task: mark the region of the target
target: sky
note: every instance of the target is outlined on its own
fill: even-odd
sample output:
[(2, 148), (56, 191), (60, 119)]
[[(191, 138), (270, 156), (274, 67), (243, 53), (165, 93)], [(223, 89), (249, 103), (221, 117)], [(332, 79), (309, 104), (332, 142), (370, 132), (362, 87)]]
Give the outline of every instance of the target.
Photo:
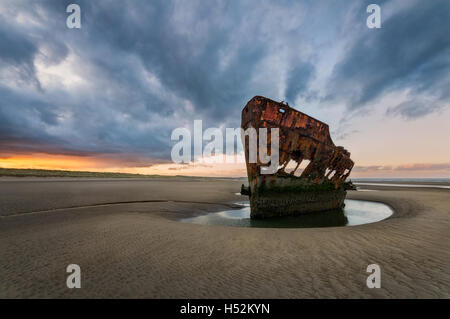
[[(350, 177), (450, 177), (450, 0), (421, 1), (417, 0), (377, 1), (381, 9), (381, 28), (368, 28), (366, 7), (375, 1), (336, 1), (192, 0), (162, 1), (0, 0), (0, 167), (111, 171), (169, 175), (246, 176), (243, 162), (232, 164), (206, 163), (174, 164), (171, 159), (172, 130), (182, 127), (192, 129), (194, 120), (203, 120), (203, 127), (239, 128), (242, 108), (254, 95), (261, 95), (279, 101), (288, 101), (291, 106), (328, 124), (334, 143), (348, 149), (356, 165)], [(81, 11), (81, 29), (68, 29), (66, 7), (71, 3), (79, 4)]]

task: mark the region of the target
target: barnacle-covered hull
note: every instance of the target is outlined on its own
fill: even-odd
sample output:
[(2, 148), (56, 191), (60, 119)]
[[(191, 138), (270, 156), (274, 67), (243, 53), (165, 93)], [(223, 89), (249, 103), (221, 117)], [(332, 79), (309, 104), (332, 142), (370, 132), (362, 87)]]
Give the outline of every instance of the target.
[[(243, 143), (245, 148), (246, 163), (248, 176), (251, 211), (251, 218), (264, 218), (268, 217), (292, 215), (339, 209), (343, 209), (346, 192), (344, 184), (352, 169), (354, 164), (350, 157), (350, 153), (342, 147), (335, 146), (330, 136), (328, 125), (290, 107), (286, 104), (268, 99), (257, 95), (249, 101), (242, 111), (242, 127), (244, 131), (252, 127), (258, 133), (260, 128), (267, 128), (268, 152), (270, 153), (271, 136), (270, 128), (279, 128), (279, 167), (273, 174), (261, 174), (261, 167), (267, 167), (268, 163), (261, 163), (259, 155), (256, 162), (249, 161), (249, 137), (244, 137)], [(303, 170), (302, 167), (306, 161), (310, 162)], [(258, 134), (258, 154), (260, 137)]]

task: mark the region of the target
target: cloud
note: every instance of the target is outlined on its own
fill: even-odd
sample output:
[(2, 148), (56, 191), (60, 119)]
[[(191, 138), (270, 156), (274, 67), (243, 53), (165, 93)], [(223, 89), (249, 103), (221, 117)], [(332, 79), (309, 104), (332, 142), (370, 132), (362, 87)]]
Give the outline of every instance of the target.
[(79, 1), (82, 17), (82, 29), (67, 29), (65, 7), (73, 1), (7, 1), (0, 3), (0, 142), (0, 151), (64, 153), (69, 154), (138, 154), (150, 162), (158, 163), (169, 160), (171, 147), (170, 134), (175, 127), (192, 127), (194, 119), (202, 119), (205, 127), (240, 127), (240, 110), (253, 95), (264, 95), (277, 100), (288, 100), (293, 107), (298, 100), (319, 101), (323, 97), (345, 100), (352, 109), (359, 109), (391, 90), (411, 88), (410, 103), (391, 106), (387, 115), (399, 115), (407, 118), (420, 117), (447, 106), (449, 98), (449, 38), (444, 27), (448, 20), (448, 2), (418, 2), (408, 6), (396, 1), (386, 2), (392, 9), (381, 30), (369, 30), (365, 25), (366, 13), (363, 3), (346, 1), (329, 3), (288, 1), (184, 1)]
[(429, 170), (450, 170), (450, 163), (426, 164), (428, 163), (416, 163), (414, 164), (408, 164), (400, 165), (396, 167), (396, 170), (406, 171), (413, 170), (411, 171), (422, 170), (426, 171)]
[(299, 63), (289, 72), (289, 76), (287, 81), (286, 98), (289, 101), (295, 101), (298, 94), (302, 92), (306, 92), (308, 87), (308, 83), (312, 76), (314, 71), (314, 66), (310, 63)]
[(397, 166), (383, 165), (361, 166), (356, 166), (353, 168), (353, 172), (384, 172), (388, 171), (392, 172), (407, 171), (450, 171), (450, 163), (412, 163), (408, 164), (402, 164)]
[(362, 166), (356, 165), (353, 169), (352, 171), (355, 172), (368, 172), (381, 171), (392, 170), (392, 166), (374, 165), (366, 166)]
[(445, 107), (443, 102), (430, 99), (425, 99), (417, 97), (415, 100), (409, 100), (392, 107), (389, 107), (386, 112), (386, 115), (390, 116), (393, 115), (399, 115), (406, 119), (414, 119), (419, 118), (426, 115), (430, 113), (430, 109), (426, 106), (432, 105), (433, 110), (437, 111)]
[(364, 11), (365, 2), (355, 9), (354, 18), (344, 31), (350, 34), (348, 41), (349, 45), (341, 61), (336, 64), (330, 81), (330, 91), (328, 97), (346, 100), (350, 110), (354, 110), (366, 107), (385, 94), (393, 91), (406, 89), (410, 91), (409, 101), (397, 106), (392, 106), (387, 115), (400, 115), (407, 118), (416, 118), (426, 115), (449, 105), (450, 63), (450, 40), (447, 30), (450, 8), (450, 2), (445, 1), (419, 1), (411, 2), (409, 6), (400, 5), (398, 1), (383, 2), (382, 7), (389, 9), (385, 16), (382, 8), (382, 29), (369, 29), (365, 26)]
[[(276, 50), (270, 54), (267, 43), (280, 41), (282, 33), (293, 28), (292, 23), (296, 18), (289, 6), (266, 2), (255, 10), (251, 4), (194, 1), (152, 2), (78, 1), (82, 11), (82, 30), (70, 30), (65, 27), (65, 6), (69, 1), (8, 2), (3, 3), (0, 35), (3, 41), (1, 64), (16, 70), (25, 78), (33, 81), (34, 86), (14, 79), (14, 75), (3, 68), (0, 89), (7, 98), (1, 102), (2, 139), (10, 141), (17, 137), (47, 148), (47, 143), (54, 143), (61, 149), (69, 148), (83, 152), (140, 152), (161, 160), (169, 157), (171, 129), (181, 126), (191, 126), (194, 119), (200, 118), (209, 126), (230, 125), (238, 128), (241, 106), (260, 90), (252, 86), (260, 63), (267, 55), (276, 56)], [(21, 22), (20, 16), (35, 17), (37, 24), (29, 25)], [(304, 87), (291, 86), (289, 94), (298, 94)], [(259, 19), (265, 17), (270, 25), (260, 25)], [(288, 22), (281, 20), (284, 15)]]

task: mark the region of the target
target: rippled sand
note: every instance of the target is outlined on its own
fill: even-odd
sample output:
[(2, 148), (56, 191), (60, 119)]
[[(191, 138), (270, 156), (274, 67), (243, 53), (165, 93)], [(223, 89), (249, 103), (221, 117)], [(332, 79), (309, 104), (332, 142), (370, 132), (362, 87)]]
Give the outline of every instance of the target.
[[(172, 178), (143, 180), (11, 179), (0, 179), (0, 258), (0, 298), (93, 297), (202, 298), (383, 298), (450, 297), (450, 191), (445, 189), (400, 188), (376, 187), (377, 192), (349, 192), (348, 198), (380, 201), (388, 204), (396, 210), (394, 216), (379, 223), (350, 227), (306, 229), (276, 229), (205, 226), (177, 222), (179, 218), (223, 210), (243, 198), (235, 194), (242, 181)], [(66, 286), (66, 266), (73, 263), (81, 266), (82, 288), (69, 290)], [(366, 288), (366, 266), (373, 263), (379, 264), (382, 270), (381, 289)]]

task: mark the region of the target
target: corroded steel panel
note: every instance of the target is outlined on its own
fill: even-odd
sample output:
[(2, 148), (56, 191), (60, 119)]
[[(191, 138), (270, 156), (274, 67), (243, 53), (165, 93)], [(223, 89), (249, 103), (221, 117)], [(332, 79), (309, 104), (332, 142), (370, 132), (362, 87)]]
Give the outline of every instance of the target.
[[(242, 112), (242, 127), (245, 131), (249, 127), (255, 128), (258, 133), (258, 128), (279, 128), (279, 167), (276, 173), (269, 175), (261, 174), (261, 167), (268, 165), (259, 162), (255, 163), (249, 163), (249, 151), (248, 138), (244, 139), (247, 171), (250, 185), (250, 193), (256, 193), (259, 188), (264, 187), (268, 189), (280, 186), (299, 185), (310, 188), (315, 185), (319, 186), (323, 184), (334, 185), (335, 190), (340, 189), (353, 168), (354, 163), (350, 158), (350, 153), (341, 146), (335, 146), (330, 136), (328, 125), (303, 113), (292, 108), (288, 104), (274, 101), (260, 96), (256, 96), (247, 103)], [(308, 165), (299, 175), (299, 165), (306, 160), (310, 161)], [(289, 170), (286, 165), (292, 161), (297, 165), (294, 169)], [(268, 150), (271, 142), (270, 130), (268, 130)]]

